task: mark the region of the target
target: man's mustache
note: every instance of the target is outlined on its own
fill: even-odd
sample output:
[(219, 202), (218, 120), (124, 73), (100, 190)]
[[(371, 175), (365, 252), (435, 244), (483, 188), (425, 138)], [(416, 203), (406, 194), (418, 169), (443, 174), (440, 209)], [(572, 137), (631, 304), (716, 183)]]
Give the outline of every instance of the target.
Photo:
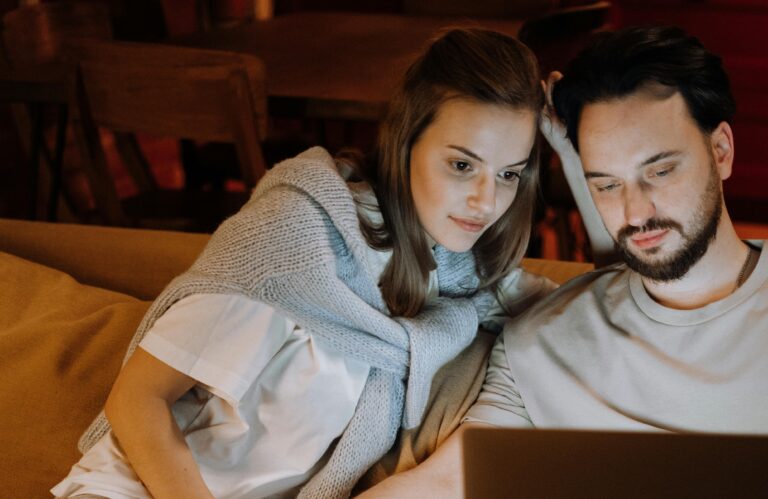
[(617, 241), (623, 243), (630, 237), (636, 234), (649, 231), (669, 229), (676, 230), (683, 235), (683, 229), (682, 225), (675, 221), (670, 219), (663, 219), (653, 218), (648, 220), (645, 224), (639, 227), (628, 225), (619, 230), (617, 237)]

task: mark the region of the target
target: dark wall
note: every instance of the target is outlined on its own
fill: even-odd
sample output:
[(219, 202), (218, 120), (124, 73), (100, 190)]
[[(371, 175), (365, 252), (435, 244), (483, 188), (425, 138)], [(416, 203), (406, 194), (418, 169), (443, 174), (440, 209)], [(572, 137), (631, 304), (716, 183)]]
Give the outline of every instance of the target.
[(721, 56), (730, 77), (737, 110), (733, 125), (735, 141), (735, 163), (732, 177), (725, 182), (725, 194), (732, 217), (738, 220), (768, 223), (768, 2), (764, 0), (617, 0), (615, 20), (621, 25), (654, 24), (671, 24), (680, 26), (699, 38), (708, 49)]

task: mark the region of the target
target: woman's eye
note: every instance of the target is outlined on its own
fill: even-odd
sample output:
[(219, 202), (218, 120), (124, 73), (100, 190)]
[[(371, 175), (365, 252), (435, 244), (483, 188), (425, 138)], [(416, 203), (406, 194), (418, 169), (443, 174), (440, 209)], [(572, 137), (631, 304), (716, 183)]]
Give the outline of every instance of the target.
[(520, 173), (516, 171), (509, 170), (505, 170), (500, 173), (501, 178), (505, 181), (509, 182), (518, 180), (520, 177)]
[(463, 172), (468, 170), (471, 169), (471, 165), (469, 162), (463, 161), (453, 161), (452, 164), (453, 168), (457, 170), (458, 171)]

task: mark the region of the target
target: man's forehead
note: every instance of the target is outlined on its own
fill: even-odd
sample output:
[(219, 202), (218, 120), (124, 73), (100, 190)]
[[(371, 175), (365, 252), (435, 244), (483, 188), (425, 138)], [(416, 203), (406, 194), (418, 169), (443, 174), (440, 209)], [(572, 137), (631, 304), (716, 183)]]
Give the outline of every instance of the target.
[[(665, 115), (690, 116), (686, 103), (680, 92), (674, 90), (670, 91), (669, 87), (652, 86), (646, 86), (630, 94), (618, 97), (612, 97), (585, 104), (582, 110), (579, 125), (579, 134), (585, 131), (585, 121), (588, 126), (587, 132), (598, 125), (603, 121), (611, 119), (622, 119), (621, 125), (628, 126), (637, 125), (640, 118), (647, 116), (651, 118)], [(662, 89), (666, 90), (664, 92), (658, 91)]]
[(579, 147), (586, 170), (601, 168), (605, 162), (614, 163), (619, 160), (638, 163), (661, 151), (684, 148), (686, 142), (700, 136), (700, 132), (689, 112), (686, 103), (679, 91), (665, 97), (648, 91), (639, 91), (627, 96), (605, 100), (585, 105), (579, 124)]

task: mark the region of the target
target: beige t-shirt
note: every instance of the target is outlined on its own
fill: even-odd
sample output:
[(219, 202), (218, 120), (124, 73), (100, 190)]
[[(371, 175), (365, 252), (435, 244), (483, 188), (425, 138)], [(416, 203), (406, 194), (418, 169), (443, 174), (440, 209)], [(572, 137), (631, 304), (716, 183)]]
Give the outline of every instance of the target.
[(768, 434), (768, 252), (764, 249), (752, 274), (742, 286), (726, 298), (694, 310), (674, 310), (658, 304), (647, 293), (638, 274), (621, 264), (581, 276), (566, 284), (506, 327), (493, 350), (483, 392), (464, 420), (503, 426), (525, 426), (592, 429), (691, 431)]

